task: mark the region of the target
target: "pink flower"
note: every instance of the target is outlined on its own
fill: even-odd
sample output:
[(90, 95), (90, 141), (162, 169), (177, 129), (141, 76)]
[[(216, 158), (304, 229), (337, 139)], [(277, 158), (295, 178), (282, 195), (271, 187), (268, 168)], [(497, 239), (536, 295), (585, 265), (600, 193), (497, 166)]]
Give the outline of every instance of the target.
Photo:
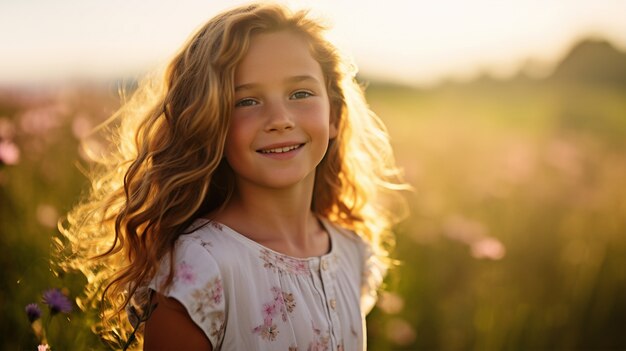
[(498, 240), (494, 238), (483, 238), (471, 244), (471, 248), (472, 256), (478, 259), (484, 258), (494, 260), (498, 260), (502, 259), (505, 255), (506, 249), (502, 243)]
[(40, 344), (42, 345), (38, 345), (38, 351), (49, 351), (49, 345), (47, 344)]
[(210, 296), (208, 297), (212, 300), (214, 304), (218, 304), (221, 301), (223, 293), (222, 283), (220, 279), (216, 277), (213, 281), (213, 286), (210, 291)]
[(187, 262), (182, 262), (178, 267), (177, 277), (187, 284), (192, 284), (195, 282), (196, 278), (195, 272), (193, 270), (192, 266), (186, 263)]
[(263, 313), (265, 318), (270, 317), (270, 318), (275, 315), (276, 311), (276, 305), (274, 304), (264, 304)]
[(9, 165), (14, 165), (19, 162), (20, 154), (20, 150), (13, 142), (4, 140), (0, 140), (0, 162)]

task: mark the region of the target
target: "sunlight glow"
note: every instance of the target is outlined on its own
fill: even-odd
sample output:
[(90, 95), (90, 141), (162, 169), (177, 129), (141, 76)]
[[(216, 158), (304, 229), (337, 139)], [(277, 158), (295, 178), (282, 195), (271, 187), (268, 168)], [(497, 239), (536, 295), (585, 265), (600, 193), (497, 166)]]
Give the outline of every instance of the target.
[[(313, 8), (313, 13), (327, 19), (334, 29), (330, 37), (354, 57), (362, 72), (369, 76), (415, 84), (427, 84), (449, 77), (468, 78), (485, 71), (496, 76), (511, 76), (526, 62), (531, 61), (539, 65), (550, 66), (580, 37), (591, 35), (607, 38), (622, 48), (626, 47), (626, 22), (619, 16), (626, 13), (626, 2), (613, 0), (583, 1), (516, 1), (498, 2), (482, 0), (469, 2), (447, 0), (432, 2), (390, 0), (383, 2), (371, 0), (360, 1), (356, 7), (353, 2), (325, 0), (285, 1), (295, 8)], [(145, 2), (116, 0), (101, 2), (86, 2), (75, 0), (62, 0), (51, 2), (30, 0), (0, 2), (0, 31), (4, 33), (0, 40), (3, 56), (0, 66), (0, 84), (29, 82), (64, 81), (70, 79), (109, 79), (122, 76), (134, 76), (167, 61), (192, 31), (217, 12), (245, 1), (210, 1), (190, 0), (153, 2), (148, 9)]]

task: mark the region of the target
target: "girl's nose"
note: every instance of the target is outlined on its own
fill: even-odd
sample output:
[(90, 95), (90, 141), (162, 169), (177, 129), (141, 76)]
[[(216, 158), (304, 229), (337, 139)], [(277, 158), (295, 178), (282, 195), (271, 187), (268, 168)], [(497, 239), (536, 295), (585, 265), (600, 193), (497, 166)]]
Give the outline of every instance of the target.
[(284, 102), (274, 102), (272, 103), (267, 103), (267, 120), (266, 131), (280, 131), (289, 130), (293, 129), (294, 125), (293, 117)]

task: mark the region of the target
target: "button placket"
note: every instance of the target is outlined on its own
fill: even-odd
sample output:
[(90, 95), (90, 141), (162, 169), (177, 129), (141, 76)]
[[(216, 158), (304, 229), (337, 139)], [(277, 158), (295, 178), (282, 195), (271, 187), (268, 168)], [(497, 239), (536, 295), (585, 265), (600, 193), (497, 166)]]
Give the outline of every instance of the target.
[(333, 345), (337, 345), (339, 341), (339, 336), (341, 336), (341, 327), (337, 312), (337, 302), (335, 292), (335, 284), (334, 273), (335, 265), (329, 261), (334, 257), (324, 257), (320, 265), (322, 281), (324, 285), (327, 306), (329, 315), (331, 319), (331, 336)]

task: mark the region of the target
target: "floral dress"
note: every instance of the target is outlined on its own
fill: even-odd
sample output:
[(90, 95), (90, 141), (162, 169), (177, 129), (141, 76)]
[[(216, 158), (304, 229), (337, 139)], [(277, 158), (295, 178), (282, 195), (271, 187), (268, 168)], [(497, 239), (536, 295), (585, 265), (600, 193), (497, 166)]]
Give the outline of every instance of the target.
[(190, 234), (182, 235), (177, 241), (174, 254), (174, 281), (168, 289), (160, 289), (169, 271), (169, 259), (164, 259), (159, 271), (147, 287), (179, 301), (184, 305), (193, 321), (203, 330), (215, 350), (366, 350), (364, 317), (375, 301), (375, 290), (382, 277), (382, 270), (376, 268), (368, 245), (354, 233), (339, 228), (327, 221), (322, 222), (331, 239), (331, 251), (321, 257), (295, 258), (269, 249), (222, 224), (203, 219), (193, 223)]

